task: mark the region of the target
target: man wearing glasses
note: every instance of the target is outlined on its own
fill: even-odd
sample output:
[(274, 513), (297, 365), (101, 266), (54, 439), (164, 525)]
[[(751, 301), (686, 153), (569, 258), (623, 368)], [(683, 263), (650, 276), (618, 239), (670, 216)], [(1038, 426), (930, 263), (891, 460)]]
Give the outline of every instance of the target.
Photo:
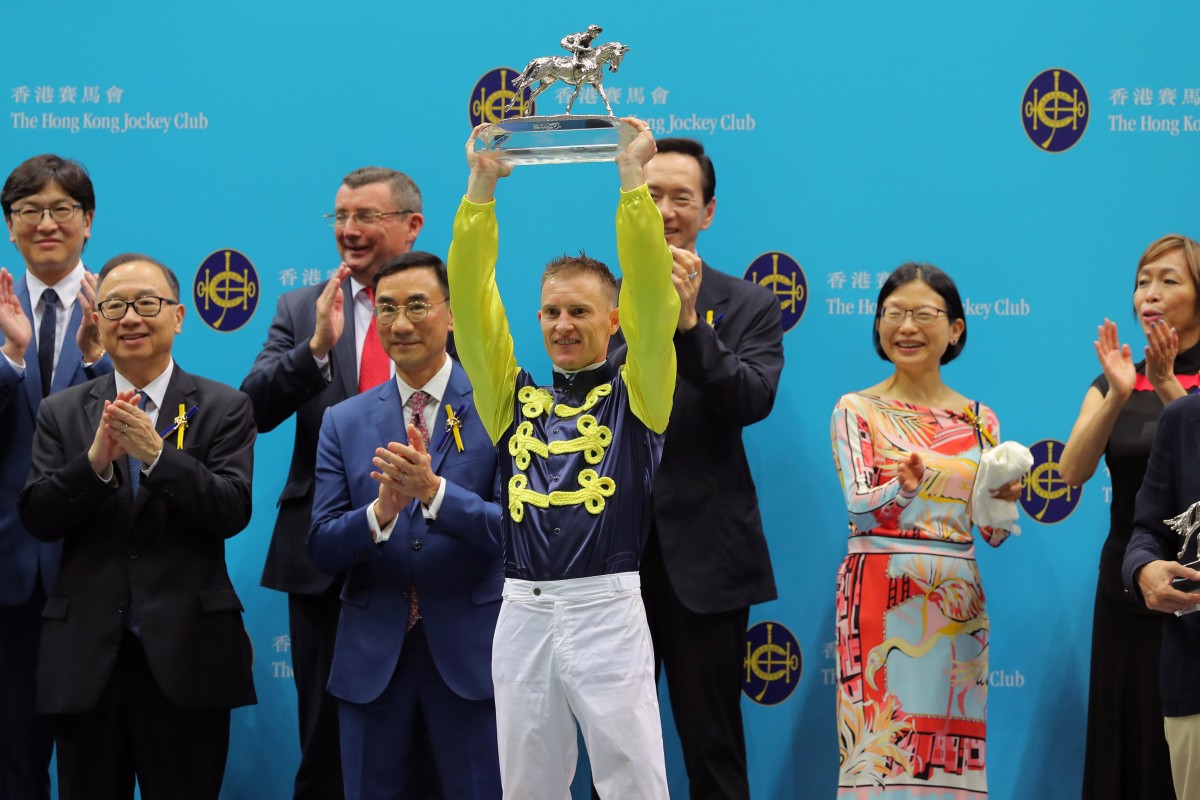
[(9, 234), (24, 262), (24, 276), (16, 277), (0, 267), (0, 443), (3, 459), (0, 463), (0, 798), (47, 800), (50, 796), (48, 768), (53, 745), (48, 722), (34, 712), (35, 671), (42, 611), (58, 567), (62, 544), (38, 542), (28, 535), (17, 516), (16, 498), (28, 475), (35, 421), (40, 403), (48, 394), (111, 371), (111, 361), (104, 356), (92, 315), (96, 277), (85, 270), (81, 258), (96, 208), (93, 186), (83, 165), (48, 153), (25, 160), (7, 177), (0, 198)]
[(313, 522), (307, 545), (316, 565), (332, 574), (347, 573), (329, 690), (338, 700), (346, 797), (355, 800), (420, 797), (426, 736), (445, 797), (466, 800), (498, 800), (501, 796), (491, 666), (492, 643), (503, 587), (496, 454), (477, 411), (466, 372), (445, 352), (452, 321), (445, 264), (433, 254), (413, 251), (386, 262), (375, 277), (375, 313), (381, 343), (395, 366), (395, 378), (326, 410), (318, 444)]
[(311, 561), (304, 542), (310, 526), (318, 435), (324, 409), (387, 380), (394, 370), (380, 344), (372, 312), (372, 279), (386, 260), (410, 251), (423, 223), (420, 190), (407, 175), (387, 168), (363, 167), (346, 175), (336, 195), (333, 213), (328, 215), (342, 261), (335, 275), (325, 284), (291, 290), (280, 297), (265, 346), (240, 388), (250, 396), (259, 430), (269, 432), (295, 414), (295, 436), (289, 476), (278, 502), (279, 511), (260, 584), (288, 594), (292, 663), (298, 696), (301, 759), (294, 786), (294, 800), (336, 800), (343, 796), (336, 704), (327, 692), (344, 576), (324, 574)]
[(225, 562), (225, 540), (242, 531), (251, 517), (251, 479), (255, 430), (249, 399), (226, 385), (184, 372), (171, 355), (184, 318), (176, 276), (163, 264), (143, 255), (124, 254), (110, 260), (99, 275), (97, 323), (114, 372), (52, 395), (40, 404), (28, 482), (17, 499), (24, 526), (39, 540), (63, 542), (61, 565), (45, 605), (37, 670), (37, 709), (50, 717), (56, 740), (60, 800), (133, 799), (135, 778), (144, 800), (218, 800), (227, 756), (231, 708), (256, 703), (251, 673), (251, 648)]
[(750, 792), (741, 702), (749, 606), (774, 599), (777, 593), (755, 487), (742, 437), (744, 428), (767, 417), (773, 406), (784, 361), (780, 304), (769, 290), (711, 267), (697, 252), (698, 237), (712, 225), (716, 206), (716, 169), (700, 142), (682, 137), (659, 140), (657, 153), (644, 168), (649, 191), (663, 217), (665, 236), (673, 258), (673, 282), (681, 304), (673, 341), (679, 365), (671, 418), (651, 500), (641, 575), (649, 625), (655, 649), (656, 672), (665, 674), (693, 800), (749, 800)]

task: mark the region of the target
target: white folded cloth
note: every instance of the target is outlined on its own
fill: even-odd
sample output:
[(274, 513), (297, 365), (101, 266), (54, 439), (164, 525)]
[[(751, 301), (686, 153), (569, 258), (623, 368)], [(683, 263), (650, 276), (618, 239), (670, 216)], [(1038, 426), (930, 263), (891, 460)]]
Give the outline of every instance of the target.
[(1017, 502), (997, 499), (990, 492), (1026, 474), (1035, 462), (1029, 448), (1013, 441), (1006, 441), (982, 454), (972, 493), (972, 518), (978, 526), (1008, 530), (1015, 534), (1021, 533), (1016, 523), (1018, 516)]

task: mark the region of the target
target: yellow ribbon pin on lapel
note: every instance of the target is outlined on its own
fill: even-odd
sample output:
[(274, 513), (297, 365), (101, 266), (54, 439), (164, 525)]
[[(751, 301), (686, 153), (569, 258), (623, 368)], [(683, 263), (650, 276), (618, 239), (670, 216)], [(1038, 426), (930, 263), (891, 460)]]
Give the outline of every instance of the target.
[(177, 449), (182, 450), (184, 441), (184, 434), (188, 424), (186, 409), (186, 404), (179, 404), (179, 415), (173, 420), (177, 427)]
[(452, 431), (458, 452), (463, 452), (464, 448), (460, 432), (461, 422), (454, 412), (450, 404), (445, 405), (447, 415), (446, 424), (447, 428)]

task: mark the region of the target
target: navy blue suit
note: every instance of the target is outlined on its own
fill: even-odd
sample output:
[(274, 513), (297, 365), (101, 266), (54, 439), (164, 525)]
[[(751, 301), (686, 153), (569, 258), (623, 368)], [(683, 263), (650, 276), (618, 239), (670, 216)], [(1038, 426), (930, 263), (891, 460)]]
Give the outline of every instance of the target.
[[(370, 477), (374, 450), (390, 441), (406, 442), (404, 408), (394, 379), (326, 410), (321, 428), (316, 461), (316, 485), (308, 547), (315, 565), (330, 573), (346, 572), (329, 692), (342, 701), (340, 718), (343, 769), (347, 798), (412, 796), (409, 781), (421, 765), (411, 763), (422, 724), (428, 732), (445, 795), (456, 798), (501, 797), (491, 674), (491, 648), (503, 585), (496, 452), (474, 409), (471, 386), (456, 361), (433, 427), (429, 446), (433, 470), (447, 481), (445, 495), (436, 520), (427, 520), (417, 502), (400, 513), (388, 542), (375, 544), (367, 520), (367, 509), (378, 497), (378, 483)], [(463, 452), (450, 437), (440, 450), (446, 405), (468, 407), (462, 428)], [(416, 587), (422, 622), (406, 634), (410, 587)]]
[[(48, 725), (34, 715), (34, 685), (42, 605), (55, 580), (62, 549), (62, 542), (38, 542), (27, 533), (17, 514), (17, 497), (29, 474), (36, 416), (43, 396), (35, 337), (26, 349), (24, 374), (20, 376), (0, 354), (0, 496), (0, 797), (49, 799), (49, 761), (53, 742)], [(111, 361), (106, 357), (85, 370), (76, 339), (83, 312), (78, 302), (72, 308), (51, 386), (52, 393), (112, 371)], [(22, 278), (14, 281), (14, 290), (29, 321), (34, 320), (27, 282)]]
[[(1167, 404), (1160, 417), (1144, 480), (1136, 498), (1134, 529), (1125, 554), (1122, 573), (1126, 589), (1141, 601), (1142, 597), (1134, 576), (1139, 567), (1156, 560), (1180, 560), (1186, 564), (1197, 559), (1197, 543), (1194, 538), (1181, 560), (1177, 558), (1182, 539), (1163, 522), (1184, 512), (1200, 499), (1200, 395), (1190, 395)], [(1167, 613), (1163, 619), (1160, 664), (1160, 691), (1164, 717), (1182, 717), (1200, 713), (1200, 612), (1177, 617)]]

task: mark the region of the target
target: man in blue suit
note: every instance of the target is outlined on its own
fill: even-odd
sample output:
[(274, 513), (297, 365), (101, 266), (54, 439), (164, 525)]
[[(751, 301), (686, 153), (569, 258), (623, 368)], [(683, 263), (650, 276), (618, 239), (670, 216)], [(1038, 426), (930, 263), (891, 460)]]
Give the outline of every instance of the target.
[(374, 277), (375, 313), (381, 344), (395, 365), (395, 378), (326, 410), (317, 447), (315, 496), (308, 548), (314, 563), (329, 574), (346, 573), (329, 689), (338, 702), (345, 796), (351, 800), (416, 796), (425, 765), (419, 763), (427, 736), (446, 798), (501, 798), (490, 653), (503, 587), (496, 452), (474, 408), (472, 388), (462, 367), (450, 358), (445, 348), (452, 326), (446, 270), (439, 257), (416, 250), (387, 261)]
[(16, 499), (29, 474), (35, 422), (41, 400), (49, 394), (112, 371), (111, 361), (104, 355), (93, 319), (96, 279), (82, 265), (81, 256), (94, 215), (95, 197), (91, 181), (82, 164), (48, 154), (27, 159), (8, 176), (0, 195), (9, 236), (24, 260), (25, 275), (14, 279), (7, 269), (0, 268), (0, 439), (0, 645), (0, 797), (13, 800), (48, 800), (52, 738), (47, 720), (34, 713), (36, 662), (43, 605), (57, 573), (62, 544), (35, 541), (18, 519)]
[(258, 430), (265, 434), (295, 416), (294, 443), (288, 477), (278, 501), (278, 513), (261, 580), (262, 586), (288, 594), (290, 643), (299, 717), (300, 761), (294, 781), (292, 800), (340, 800), (342, 789), (336, 702), (326, 692), (334, 647), (343, 577), (318, 571), (307, 553), (305, 539), (311, 520), (317, 440), (323, 413), (328, 407), (388, 380), (391, 364), (372, 331), (372, 278), (386, 261), (411, 250), (424, 222), (420, 190), (409, 176), (388, 168), (367, 166), (346, 174), (335, 196), (333, 213), (327, 215), (343, 263), (325, 284), (299, 288), (282, 294), (265, 345), (240, 388), (251, 397)]

